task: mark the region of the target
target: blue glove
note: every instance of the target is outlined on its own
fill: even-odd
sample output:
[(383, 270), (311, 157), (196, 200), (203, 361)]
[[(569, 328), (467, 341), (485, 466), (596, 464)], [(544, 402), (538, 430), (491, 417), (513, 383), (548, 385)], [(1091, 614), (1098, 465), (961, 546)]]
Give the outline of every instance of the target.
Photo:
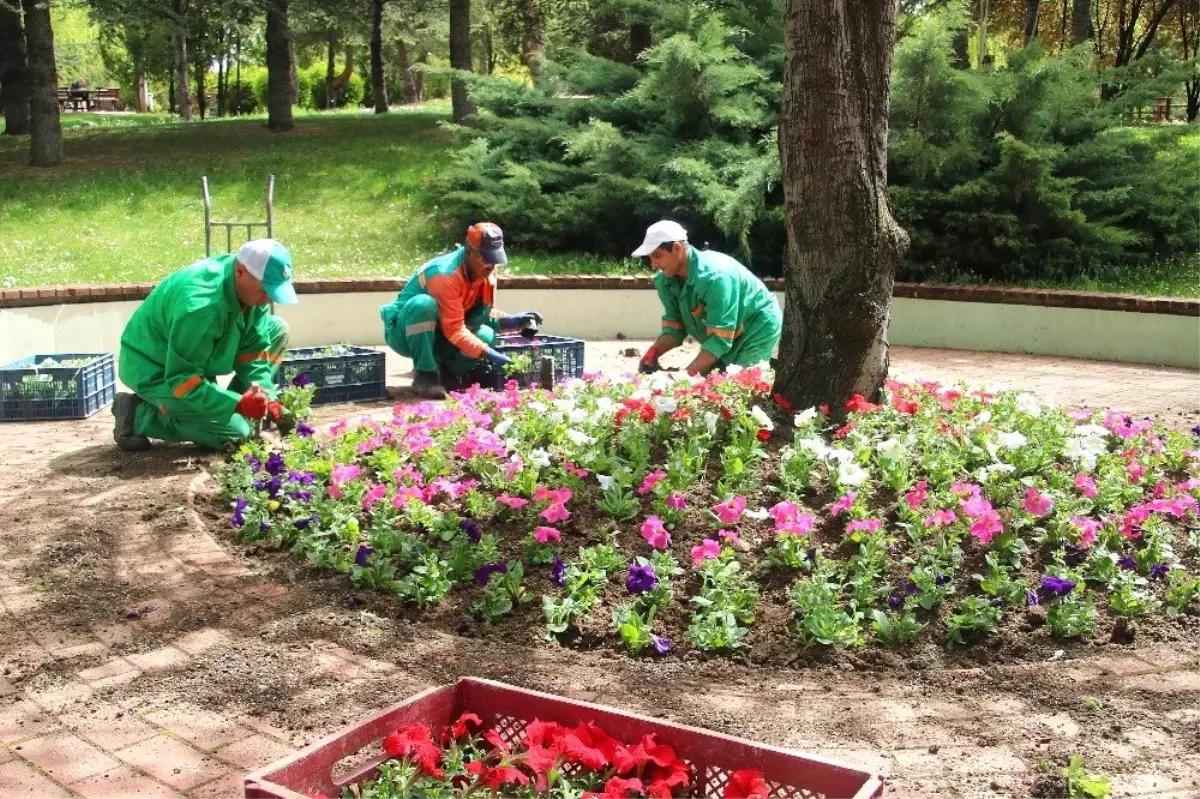
[(489, 347), (483, 352), (483, 357), (491, 363), (501, 367), (511, 363), (511, 359), (496, 350)]
[(503, 316), (497, 320), (499, 327), (506, 330), (516, 329), (524, 325), (527, 321), (532, 319), (539, 328), (543, 321), (542, 315), (538, 312), (534, 311), (524, 311), (519, 313)]

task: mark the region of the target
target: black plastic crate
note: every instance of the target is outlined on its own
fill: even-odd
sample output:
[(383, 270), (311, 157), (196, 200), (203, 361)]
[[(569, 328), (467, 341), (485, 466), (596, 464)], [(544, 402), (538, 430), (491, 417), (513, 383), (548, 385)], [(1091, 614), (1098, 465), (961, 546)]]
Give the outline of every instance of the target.
[(287, 349), (276, 376), (276, 383), (281, 386), (292, 382), (301, 374), (307, 375), (309, 382), (317, 387), (313, 401), (314, 405), (386, 399), (385, 353), (371, 349), (347, 345), (330, 345), (322, 347)]
[(476, 369), (468, 378), (470, 382), (478, 382), (481, 387), (500, 390), (508, 380), (515, 380), (522, 387), (538, 384), (540, 376), (540, 360), (547, 356), (554, 360), (554, 382), (583, 377), (585, 342), (579, 339), (548, 335), (537, 335), (529, 340), (518, 334), (506, 334), (497, 338), (493, 346), (499, 352), (511, 358), (520, 355), (529, 355), (533, 361), (530, 370), (522, 374), (508, 375), (500, 368), (489, 363)]
[(34, 355), (0, 366), (0, 421), (30, 421), (86, 418), (113, 402), (116, 382), (113, 354), (109, 353), (62, 353)]

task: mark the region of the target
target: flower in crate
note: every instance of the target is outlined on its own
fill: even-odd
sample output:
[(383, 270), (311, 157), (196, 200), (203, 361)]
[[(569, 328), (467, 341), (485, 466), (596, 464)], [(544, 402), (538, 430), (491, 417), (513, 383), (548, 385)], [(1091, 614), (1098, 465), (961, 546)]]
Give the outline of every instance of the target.
[(300, 372), (292, 379), (291, 384), (296, 387), (301, 388), (308, 386), (313, 382), (307, 372)]
[(671, 535), (666, 529), (664, 524), (658, 516), (650, 516), (643, 522), (640, 532), (644, 540), (652, 547), (659, 550), (665, 550), (669, 547), (671, 539)]
[(766, 799), (770, 793), (770, 788), (764, 779), (761, 771), (756, 769), (743, 769), (732, 773), (722, 795), (724, 799)]
[(473, 713), (465, 712), (459, 716), (451, 726), (450, 732), (452, 737), (457, 740), (479, 731), (482, 727), (483, 723), (479, 716)]
[(401, 727), (383, 739), (383, 749), (392, 758), (401, 758), (410, 757), (423, 773), (436, 779), (442, 778), (444, 774), (441, 764), (442, 753), (433, 740), (429, 726), (418, 724), (412, 724)]

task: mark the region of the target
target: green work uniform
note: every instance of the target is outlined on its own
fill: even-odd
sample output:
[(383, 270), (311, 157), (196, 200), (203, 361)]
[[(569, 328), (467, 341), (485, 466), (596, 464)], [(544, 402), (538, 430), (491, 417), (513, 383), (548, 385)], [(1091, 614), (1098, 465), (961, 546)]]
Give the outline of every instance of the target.
[[(253, 385), (261, 386), (269, 398), (277, 396), (273, 379), (287, 345), (288, 325), (265, 305), (243, 308), (235, 291), (235, 254), (217, 255), (172, 273), (155, 287), (129, 320), (120, 342), (119, 379), (144, 401), (137, 409), (134, 430), (137, 435), (171, 441), (189, 441), (216, 451), (224, 442), (244, 439), (254, 432), (249, 421), (234, 411), (243, 392)], [(228, 389), (222, 389), (214, 380), (226, 374), (234, 373)]]
[(719, 252), (698, 250), (689, 245), (687, 278), (670, 278), (661, 272), (655, 273), (654, 282), (663, 307), (662, 334), (671, 336), (682, 342), (688, 334), (701, 343), (703, 349), (716, 356), (721, 367), (731, 364), (750, 366), (769, 360), (775, 353), (781, 334), (782, 315), (776, 298), (763, 282), (736, 260)]
[(464, 249), (460, 247), (425, 263), (409, 280), (394, 302), (380, 308), (386, 343), (398, 354), (412, 359), (417, 372), (437, 372), (440, 363), (458, 378), (464, 376), (479, 365), (483, 350), (494, 343), (496, 335), (494, 328), (487, 323), (491, 320), (494, 282), (487, 280), (471, 281), (468, 275)]

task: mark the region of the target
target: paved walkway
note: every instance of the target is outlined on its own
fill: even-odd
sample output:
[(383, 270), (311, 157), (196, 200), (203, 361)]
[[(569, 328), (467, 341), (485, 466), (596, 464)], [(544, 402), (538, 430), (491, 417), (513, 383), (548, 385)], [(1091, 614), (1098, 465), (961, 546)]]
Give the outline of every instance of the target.
[[(390, 627), (395, 619), (373, 619), (374, 636), (413, 638), (399, 650), (383, 650), (360, 629), (342, 629), (346, 612), (311, 583), (291, 585), (258, 559), (244, 559), (212, 530), (202, 498), (212, 487), (203, 458), (188, 448), (159, 448), (142, 456), (124, 458), (110, 446), (108, 412), (82, 422), (0, 426), (6, 476), (0, 490), (0, 797), (241, 796), (243, 775), (370, 711), (457, 673), (477, 673), (745, 734), (758, 733), (755, 719), (775, 719), (763, 738), (890, 772), (889, 796), (1012, 796), (1025, 790), (1038, 752), (1098, 751), (1124, 765), (1113, 774), (1117, 795), (1197, 796), (1200, 679), (1195, 643), (1019, 667), (992, 666), (936, 676), (825, 674), (814, 680), (801, 671), (764, 677), (748, 668), (682, 695), (678, 707), (640, 707), (637, 689), (612, 677), (620, 667), (594, 653), (529, 651), (528, 669), (514, 675), (475, 642)], [(1132, 413), (1163, 414), (1189, 424), (1200, 420), (1200, 375), (1185, 371), (1002, 355), (897, 349), (893, 358), (898, 374), (948, 381), (958, 378), (999, 387), (1023, 385), (1051, 402), (1121, 406)], [(1063, 687), (1050, 699), (996, 698), (995, 690), (1029, 671), (1059, 674)], [(1087, 695), (1097, 695), (1120, 718), (1116, 733), (1070, 718)], [(620, 350), (645, 344), (622, 341), (589, 348), (589, 368), (622, 368), (633, 363)], [(389, 359), (389, 380), (400, 385), (407, 363)], [(1194, 733), (1175, 738), (1159, 729), (1164, 724), (1186, 725)], [(288, 707), (287, 728), (272, 724), (272, 707)], [(322, 416), (353, 412), (331, 407)]]

